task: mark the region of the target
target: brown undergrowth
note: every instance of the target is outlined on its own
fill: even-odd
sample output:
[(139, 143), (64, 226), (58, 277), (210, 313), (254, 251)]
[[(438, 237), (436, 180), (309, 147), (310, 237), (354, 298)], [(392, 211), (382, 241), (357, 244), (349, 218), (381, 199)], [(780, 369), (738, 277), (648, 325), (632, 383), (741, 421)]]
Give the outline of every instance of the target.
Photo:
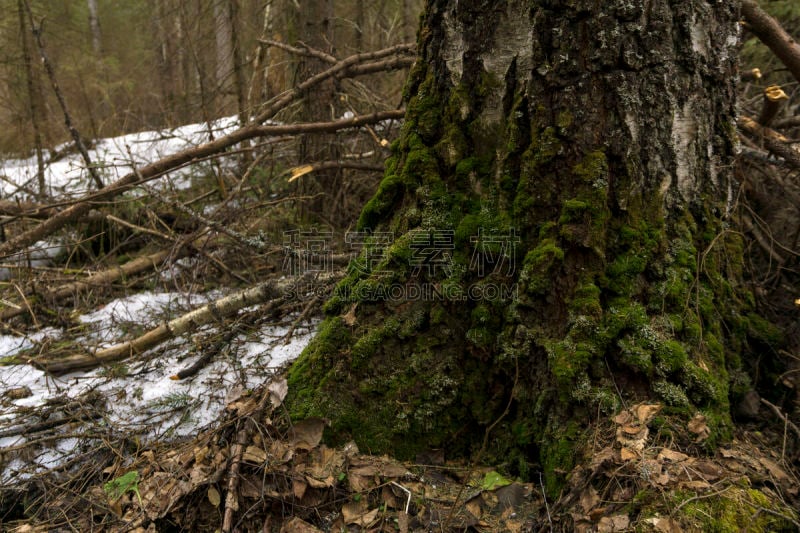
[(593, 424), (595, 437), (580, 465), (570, 473), (568, 485), (555, 502), (545, 499), (541, 483), (509, 480), (493, 468), (447, 461), (446, 450), (432, 450), (409, 463), (368, 455), (351, 443), (339, 448), (329, 448), (322, 441), (326, 420), (310, 419), (290, 424), (281, 405), (287, 390), (285, 379), (278, 379), (256, 391), (230, 399), (221, 421), (192, 439), (132, 450), (121, 442), (109, 443), (109, 453), (97, 455), (96, 460), (31, 480), (27, 486), (2, 490), (2, 505), (28, 506), (29, 518), (4, 524), (9, 531), (99, 530), (108, 531), (248, 531), (280, 532), (575, 531), (793, 531), (800, 526), (797, 506), (800, 501), (800, 481), (788, 455), (780, 456), (780, 433), (741, 431), (734, 441), (710, 455), (702, 450), (708, 428), (699, 414), (686, 428), (672, 426), (677, 420), (662, 415), (659, 404), (638, 404)]

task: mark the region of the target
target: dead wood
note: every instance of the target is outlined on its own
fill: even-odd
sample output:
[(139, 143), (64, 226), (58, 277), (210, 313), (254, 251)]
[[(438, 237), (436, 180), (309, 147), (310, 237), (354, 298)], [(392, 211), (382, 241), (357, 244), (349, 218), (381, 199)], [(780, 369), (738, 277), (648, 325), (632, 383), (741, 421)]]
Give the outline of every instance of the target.
[(784, 159), (788, 164), (796, 169), (800, 169), (800, 152), (794, 149), (791, 145), (789, 139), (772, 129), (760, 125), (752, 119), (746, 116), (743, 116), (738, 119), (738, 124), (741, 129), (750, 134), (755, 136), (769, 150)]
[(800, 45), (783, 28), (780, 23), (759, 7), (758, 3), (754, 0), (742, 0), (741, 11), (747, 23), (748, 28), (784, 63), (796, 80), (800, 81)]
[(236, 130), (227, 135), (193, 148), (181, 151), (144, 166), (136, 171), (130, 173), (102, 189), (84, 197), (76, 203), (32, 228), (0, 244), (0, 258), (9, 256), (18, 250), (46, 237), (89, 212), (95, 202), (112, 198), (136, 186), (161, 176), (165, 173), (193, 160), (220, 152), (228, 147), (252, 138), (307, 133), (328, 133), (393, 119), (402, 119), (405, 113), (403, 109), (380, 112), (328, 122), (294, 124), (274, 126), (249, 125)]
[[(283, 279), (275, 281), (268, 281), (232, 294), (194, 310), (170, 321), (166, 322), (136, 338), (92, 353), (79, 353), (52, 360), (37, 358), (29, 362), (54, 375), (59, 375), (69, 372), (87, 369), (118, 361), (143, 352), (158, 345), (171, 338), (178, 336), (202, 326), (225, 318), (248, 306), (261, 304), (273, 299), (294, 297), (298, 291), (307, 286), (313, 280), (308, 275), (297, 279)], [(337, 272), (323, 275), (322, 281), (330, 282), (342, 276)]]
[[(169, 258), (177, 259), (188, 254), (191, 248), (184, 243), (179, 245), (161, 250), (132, 260), (122, 265), (112, 267), (106, 270), (97, 272), (82, 280), (71, 282), (49, 291), (44, 292), (43, 297), (44, 301), (58, 301), (93, 288), (110, 285), (122, 279), (156, 268)], [(0, 309), (0, 319), (4, 321), (23, 314), (29, 311), (27, 307)]]

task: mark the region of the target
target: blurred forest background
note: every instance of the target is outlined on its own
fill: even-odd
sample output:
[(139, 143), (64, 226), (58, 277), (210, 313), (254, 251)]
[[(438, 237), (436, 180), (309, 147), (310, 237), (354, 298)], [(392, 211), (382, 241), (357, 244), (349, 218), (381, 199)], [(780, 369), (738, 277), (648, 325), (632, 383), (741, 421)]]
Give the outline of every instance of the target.
[[(0, 152), (17, 155), (30, 154), (37, 144), (50, 148), (69, 139), (60, 108), (43, 65), (32, 28), (41, 30), (41, 40), (77, 129), (89, 139), (136, 131), (164, 128), (238, 114), (246, 118), (257, 111), (260, 104), (298, 83), (314, 65), (286, 51), (270, 47), (267, 42), (302, 43), (341, 58), (359, 51), (380, 49), (396, 43), (414, 41), (421, 0), (336, 0), (45, 0), (2, 0), (0, 22), (0, 125)], [(349, 106), (370, 101), (371, 91), (364, 86), (361, 93), (330, 101), (330, 115), (340, 116)], [(378, 87), (398, 105), (404, 75), (386, 78)]]

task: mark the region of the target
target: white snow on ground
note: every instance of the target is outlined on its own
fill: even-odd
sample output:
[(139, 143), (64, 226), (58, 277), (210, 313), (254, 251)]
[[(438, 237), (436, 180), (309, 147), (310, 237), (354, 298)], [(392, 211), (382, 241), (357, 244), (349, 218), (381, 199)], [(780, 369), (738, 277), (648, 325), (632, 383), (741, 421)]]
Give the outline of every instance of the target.
[[(299, 355), (312, 336), (316, 323), (300, 323), (287, 343), (284, 339), (294, 318), (288, 317), (286, 323), (267, 325), (248, 337), (237, 337), (194, 376), (178, 381), (169, 378), (197, 360), (195, 345), (214, 332), (211, 326), (171, 341), (131, 360), (116, 365), (54, 378), (30, 365), (0, 366), (0, 483), (29, 476), (36, 470), (56, 466), (83, 451), (88, 441), (74, 437), (82, 428), (64, 427), (63, 438), (50, 440), (38, 446), (25, 446), (23, 458), (16, 455), (15, 448), (29, 441), (23, 436), (10, 434), (9, 428), (41, 422), (32, 408), (50, 407), (50, 420), (63, 415), (58, 406), (75, 398), (85, 402), (87, 393), (95, 390), (105, 402), (106, 418), (84, 423), (98, 434), (105, 428), (146, 439), (191, 435), (215, 420), (233, 397), (266, 381), (277, 367)], [(221, 296), (221, 291), (204, 294), (156, 293), (145, 292), (118, 299), (77, 319), (85, 329), (76, 340), (84, 347), (94, 349), (125, 341), (160, 323)], [(98, 165), (104, 183), (109, 184), (131, 171), (133, 164), (140, 166), (209, 140), (211, 131), (215, 139), (237, 128), (237, 120), (233, 116), (207, 124), (195, 124), (159, 132), (141, 132), (98, 141), (89, 153), (94, 165)], [(48, 165), (45, 173), (49, 196), (60, 199), (79, 197), (95, 187), (79, 154), (73, 151)], [(0, 160), (0, 198), (29, 200), (38, 187), (36, 157), (20, 160)], [(44, 351), (67, 335), (53, 327), (27, 335), (0, 335), (0, 359), (31, 349)], [(46, 266), (49, 259), (62, 252), (63, 246), (55, 241), (38, 243), (23, 254), (2, 259), (3, 265)], [(165, 178), (152, 182), (152, 187), (190, 187), (196, 166), (174, 170)], [(17, 400), (3, 395), (6, 391), (23, 387), (30, 389), (30, 394)], [(0, 281), (10, 278), (14, 272), (0, 266)], [(168, 280), (169, 270), (161, 273)], [(63, 151), (65, 144), (52, 152)]]
[[(88, 152), (93, 165), (97, 166), (104, 183), (108, 184), (131, 172), (133, 164), (142, 166), (179, 151), (207, 142), (212, 132), (215, 139), (238, 128), (237, 117), (227, 117), (212, 122), (183, 126), (171, 130), (139, 132), (100, 140)], [(74, 149), (69, 154), (48, 164), (45, 173), (50, 195), (58, 198), (80, 196), (94, 187), (82, 157)], [(20, 160), (7, 160), (0, 162), (0, 174), (6, 178), (0, 181), (0, 198), (13, 197), (20, 200), (28, 196), (26, 191), (37, 191), (37, 165), (36, 156)], [(191, 185), (191, 173), (197, 170), (196, 164), (191, 168), (187, 167), (170, 172), (172, 187), (187, 187)], [(57, 147), (53, 152), (61, 152), (72, 144), (66, 143)], [(47, 152), (43, 155), (46, 162), (53, 154)]]
[[(180, 381), (169, 378), (196, 360), (193, 338), (178, 338), (129, 362), (123, 361), (117, 370), (101, 368), (86, 372), (78, 372), (55, 378), (29, 365), (0, 366), (0, 393), (13, 388), (28, 387), (31, 394), (25, 398), (0, 400), (0, 430), (31, 420), (25, 416), (33, 408), (50, 402), (81, 398), (91, 391), (100, 392), (106, 403), (108, 424), (119, 431), (125, 430), (144, 439), (192, 435), (218, 417), (231, 397), (264, 383), (278, 367), (298, 356), (313, 335), (315, 322), (299, 325), (287, 343), (284, 339), (294, 318), (289, 317), (286, 323), (267, 325), (250, 338), (237, 337), (206, 366), (193, 376)], [(88, 329), (79, 341), (87, 347), (96, 347), (99, 339), (106, 345), (129, 339), (131, 327), (151, 327), (221, 295), (215, 292), (202, 295), (171, 293), (141, 293), (112, 301), (100, 309), (81, 316), (78, 320)], [(76, 452), (77, 438), (55, 441), (55, 446), (41, 449), (38, 455), (26, 462), (12, 461), (5, 465), (0, 464), (0, 482), (30, 474), (32, 464), (42, 468), (54, 466)], [(43, 343), (57, 341), (62, 332), (52, 327), (29, 337), (0, 335), (0, 357), (10, 356)], [(26, 442), (24, 435), (0, 436), (0, 453)], [(207, 327), (194, 335), (210, 334), (213, 330)]]

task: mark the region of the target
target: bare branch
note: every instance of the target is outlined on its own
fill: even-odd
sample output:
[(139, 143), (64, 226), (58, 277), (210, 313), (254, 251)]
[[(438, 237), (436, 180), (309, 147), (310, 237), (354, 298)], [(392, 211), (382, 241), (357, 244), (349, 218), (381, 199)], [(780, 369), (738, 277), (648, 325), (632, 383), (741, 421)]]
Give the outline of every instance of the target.
[(783, 158), (789, 164), (796, 169), (800, 169), (800, 153), (791, 146), (788, 139), (779, 133), (769, 128), (763, 127), (749, 117), (743, 116), (739, 118), (738, 124), (741, 129), (757, 137), (769, 150)]
[(188, 162), (219, 152), (246, 139), (304, 133), (327, 133), (403, 117), (405, 110), (391, 110), (329, 122), (294, 124), (274, 126), (263, 126), (252, 124), (236, 130), (227, 135), (193, 148), (187, 149), (158, 160), (124, 176), (115, 182), (92, 194), (86, 196), (70, 207), (56, 214), (32, 228), (0, 244), (0, 258), (5, 257), (50, 235), (67, 224), (80, 218), (92, 208), (94, 202), (114, 197), (144, 182), (157, 177)]
[[(92, 353), (79, 353), (52, 360), (31, 360), (32, 363), (55, 375), (78, 370), (91, 368), (118, 361), (143, 352), (169, 339), (231, 315), (248, 306), (261, 304), (270, 300), (287, 296), (300, 287), (302, 283), (311, 281), (307, 275), (299, 279), (283, 279), (276, 281), (268, 281), (229, 295), (192, 311), (157, 327), (136, 338)], [(327, 275), (326, 281), (332, 281), (341, 276), (338, 272)]]
[(800, 46), (783, 28), (775, 19), (759, 7), (758, 3), (754, 0), (742, 0), (741, 11), (746, 20), (749, 29), (784, 63), (795, 78), (800, 82)]

